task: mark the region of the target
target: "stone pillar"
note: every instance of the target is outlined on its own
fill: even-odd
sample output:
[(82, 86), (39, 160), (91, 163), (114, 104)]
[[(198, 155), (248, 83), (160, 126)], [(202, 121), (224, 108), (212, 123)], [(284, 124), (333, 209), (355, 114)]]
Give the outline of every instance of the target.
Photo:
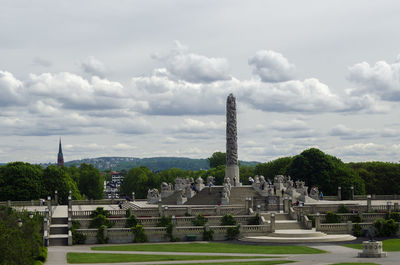
[(48, 206), (50, 216), (52, 216), (52, 209), (51, 202), (51, 198), (49, 195), (47, 198), (47, 208)]
[(68, 208), (68, 218), (71, 218), (72, 220), (72, 208)]
[(49, 218), (45, 217), (43, 223), (43, 231), (48, 231), (48, 219)]
[(352, 221), (347, 221), (347, 232), (348, 234), (352, 234), (353, 226)]
[(221, 211), (220, 208), (222, 207), (219, 206), (217, 206), (215, 207), (216, 213), (217, 216), (221, 215)]
[(396, 212), (398, 212), (399, 208), (399, 203), (395, 202), (394, 205), (394, 209), (392, 209)]
[(230, 177), (230, 183), (234, 186), (240, 186), (239, 170), (238, 163), (238, 158), (237, 135), (237, 130), (236, 107), (236, 100), (232, 93), (227, 97), (226, 110), (226, 166), (225, 177)]
[(107, 238), (108, 236), (108, 229), (107, 225), (104, 229), (104, 238)]
[(11, 205), (11, 201), (9, 200), (7, 200), (7, 207), (9, 207), (10, 209)]
[(132, 192), (132, 201), (135, 201), (135, 192)]
[(372, 212), (372, 209), (371, 204), (372, 204), (371, 201), (372, 203), (371, 199), (371, 195), (367, 195), (366, 198), (367, 196), (367, 212)]
[(191, 207), (187, 207), (187, 213), (190, 215), (192, 215), (192, 208)]
[(57, 207), (58, 203), (58, 192), (56, 189), (55, 194), (55, 204)]
[(159, 216), (162, 216), (163, 214), (162, 206), (162, 202), (160, 198), (158, 201), (158, 208)]
[(34, 206), (34, 200), (31, 200), (31, 206)]
[(70, 230), (72, 227), (72, 218), (70, 217), (68, 217), (68, 229)]
[(45, 210), (45, 218), (49, 220), (50, 217), (49, 210), (47, 207)]
[(163, 208), (163, 216), (167, 216), (168, 207), (166, 204)]
[(260, 215), (261, 213), (261, 205), (257, 205), (257, 211), (256, 209), (257, 213), (258, 214)]
[(351, 191), (351, 195), (350, 200), (354, 200), (354, 187), (352, 186), (350, 187)]
[(340, 185), (338, 188), (337, 200), (340, 201), (342, 200), (342, 191)]
[(317, 212), (314, 218), (315, 218), (315, 225), (316, 231), (319, 231), (320, 229), (320, 214), (321, 213)]
[(387, 212), (390, 216), (392, 209), (392, 202), (387, 202)]
[(70, 229), (68, 232), (68, 246), (72, 246), (73, 241), (72, 238), (72, 232)]
[(270, 218), (270, 231), (271, 233), (275, 232), (275, 214), (273, 213), (271, 213)]
[(68, 208), (72, 208), (72, 200), (71, 196), (68, 196)]

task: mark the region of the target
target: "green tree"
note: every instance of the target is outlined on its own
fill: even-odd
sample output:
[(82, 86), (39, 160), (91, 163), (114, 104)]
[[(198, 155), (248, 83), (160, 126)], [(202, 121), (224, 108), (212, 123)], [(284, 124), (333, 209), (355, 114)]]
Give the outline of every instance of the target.
[(289, 166), (292, 161), (292, 157), (282, 157), (265, 163), (261, 163), (255, 166), (255, 175), (261, 175), (272, 180), (273, 180), (276, 175), (286, 175)]
[(0, 201), (11, 200), (19, 201), (27, 200), (38, 199), (42, 193), (42, 184), (41, 182), (43, 174), (43, 170), (41, 166), (37, 165), (32, 165), (28, 163), (18, 162), (14, 162), (0, 167)]
[(152, 179), (157, 179), (154, 173), (146, 167), (140, 167), (136, 168), (133, 168), (129, 170), (125, 177), (123, 182), (120, 187), (121, 193), (128, 196), (134, 191), (137, 198), (145, 198), (147, 195), (148, 188), (152, 188), (156, 185), (155, 181), (149, 185)]
[(78, 170), (79, 174), (79, 183), (78, 185), (80, 192), (90, 199), (102, 199), (103, 197), (103, 192), (104, 188), (103, 179), (98, 169), (97, 169), (92, 165), (85, 164), (81, 164)]
[(338, 158), (328, 155), (316, 148), (312, 148), (304, 151), (300, 154), (294, 157), (288, 169), (289, 175), (294, 179), (299, 179), (305, 181), (307, 186), (316, 186), (327, 195), (337, 195), (337, 186), (341, 186), (344, 193), (344, 197), (348, 196), (350, 190), (350, 186), (353, 186), (356, 194), (365, 194), (365, 189), (364, 182), (356, 172), (345, 164)]
[(215, 168), (222, 165), (226, 165), (226, 153), (220, 152), (214, 152), (211, 157), (208, 158), (209, 163), (211, 168)]

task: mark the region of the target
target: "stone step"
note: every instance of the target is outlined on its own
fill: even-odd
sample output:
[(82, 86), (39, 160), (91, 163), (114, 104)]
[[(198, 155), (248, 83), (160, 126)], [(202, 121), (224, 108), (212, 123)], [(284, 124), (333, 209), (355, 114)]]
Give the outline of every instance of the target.
[(68, 244), (68, 235), (50, 235), (49, 238), (49, 245), (52, 246), (67, 246)]
[(275, 223), (275, 227), (277, 230), (290, 229), (302, 229), (302, 225), (295, 220), (277, 220)]
[(315, 229), (310, 230), (298, 229), (292, 229), (290, 230), (275, 230), (275, 232), (268, 235), (268, 236), (275, 237), (281, 237), (285, 238), (288, 237), (293, 238), (291, 237), (300, 238), (318, 237), (322, 237), (328, 235), (322, 232), (316, 231), (315, 230)]
[(53, 224), (51, 225), (50, 226), (50, 233), (51, 235), (60, 234), (68, 234), (68, 224)]
[(64, 217), (52, 217), (51, 220), (51, 224), (68, 224), (68, 218)]
[(346, 234), (342, 234), (340, 235), (329, 235), (317, 237), (284, 237), (262, 236), (256, 236), (246, 237), (239, 239), (241, 241), (259, 243), (287, 243), (291, 244), (302, 243), (312, 243), (335, 242), (341, 242), (357, 240), (354, 236)]

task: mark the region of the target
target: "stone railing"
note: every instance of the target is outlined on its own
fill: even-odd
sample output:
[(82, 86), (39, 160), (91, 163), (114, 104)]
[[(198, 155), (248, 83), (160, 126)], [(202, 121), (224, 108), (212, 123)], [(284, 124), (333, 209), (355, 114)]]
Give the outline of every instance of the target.
[[(0, 201), (0, 205), (9, 206), (9, 207), (14, 206), (44, 206), (47, 204), (45, 203), (41, 205), (40, 202), (40, 200), (31, 200), (29, 201)], [(54, 205), (54, 201), (52, 199), (51, 204)]]
[[(318, 212), (321, 213), (333, 212), (337, 212), (339, 208), (342, 204), (326, 205), (312, 204), (308, 204), (304, 206), (295, 206), (292, 208), (296, 211), (300, 211), (304, 213), (305, 214), (314, 214)], [(350, 212), (363, 213), (367, 212), (367, 205), (345, 204), (346, 207)], [(389, 206), (385, 205), (372, 205), (370, 208), (369, 212), (375, 212), (382, 213), (387, 212), (388, 208), (387, 207)]]
[[(72, 217), (75, 219), (79, 217), (90, 217), (94, 210), (79, 210), (77, 211), (72, 211)], [(126, 210), (108, 210), (108, 211), (110, 214), (110, 218), (116, 218), (125, 216), (126, 212)]]
[[(133, 235), (130, 228), (107, 228), (104, 235), (109, 238), (108, 243), (129, 243), (133, 241)], [(178, 238), (182, 241), (186, 240), (186, 236), (195, 236), (197, 240), (202, 240), (204, 227), (200, 226), (195, 226), (179, 227), (180, 226), (174, 228), (173, 232), (173, 236)], [(149, 242), (165, 242), (169, 240), (166, 236), (166, 228), (162, 227), (144, 227), (144, 231), (148, 238)], [(268, 233), (270, 228), (269, 225), (242, 225), (240, 228), (240, 237), (247, 236), (264, 234)], [(226, 240), (227, 228), (236, 226), (210, 226), (207, 228), (214, 231), (213, 240)], [(77, 229), (76, 231), (81, 233), (86, 236), (85, 244), (95, 244), (97, 241), (96, 237), (97, 233), (97, 229)]]
[[(338, 216), (340, 216), (342, 222), (352, 221), (352, 217), (359, 215), (361, 218), (363, 223), (364, 222), (372, 222), (379, 218), (385, 218), (386, 214), (387, 213), (363, 213), (359, 214), (347, 213), (337, 213)], [(326, 221), (326, 214), (320, 214), (320, 220), (322, 223)], [(317, 215), (315, 214), (309, 214), (314, 217)]]
[(72, 205), (105, 205), (116, 204), (119, 202), (123, 202), (126, 200), (121, 198), (122, 199), (110, 199), (92, 200), (72, 200)]

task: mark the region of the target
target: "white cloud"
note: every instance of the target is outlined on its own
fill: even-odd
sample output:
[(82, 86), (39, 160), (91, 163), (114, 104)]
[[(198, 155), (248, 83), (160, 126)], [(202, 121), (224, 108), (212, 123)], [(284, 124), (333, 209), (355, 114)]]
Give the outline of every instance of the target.
[(215, 58), (188, 52), (188, 48), (176, 41), (176, 47), (166, 55), (154, 54), (153, 58), (158, 60), (164, 64), (169, 73), (179, 80), (183, 80), (195, 83), (208, 83), (223, 80), (228, 80), (231, 78), (229, 74), (229, 66), (228, 61), (224, 58)]
[(25, 99), (25, 95), (23, 90), (23, 86), (22, 82), (17, 79), (9, 72), (4, 71), (0, 71), (0, 107), (4, 106), (13, 105), (18, 105), (23, 103)]
[(256, 53), (256, 55), (249, 59), (248, 62), (253, 68), (253, 73), (261, 78), (262, 82), (279, 82), (288, 81), (293, 79), (295, 70), (295, 65), (291, 63), (281, 54), (277, 52), (269, 50), (261, 50)]
[(102, 77), (102, 78), (105, 77), (106, 69), (104, 64), (93, 56), (90, 56), (83, 61), (82, 61), (80, 65), (83, 71), (88, 74), (91, 75)]
[(344, 125), (340, 124), (338, 124), (330, 130), (329, 135), (334, 136), (338, 136), (342, 139), (348, 140), (357, 139), (374, 138), (379, 136), (384, 137), (398, 137), (400, 133), (398, 130), (390, 128), (381, 128), (377, 129), (377, 128), (356, 129), (350, 128)]
[(224, 129), (225, 127), (225, 122), (216, 122), (212, 121), (206, 122), (203, 121), (190, 118), (185, 118), (187, 119), (184, 119), (183, 123), (174, 129), (178, 132), (193, 133), (202, 133), (214, 131), (220, 131)]
[(359, 85), (359, 87), (351, 90), (350, 92), (355, 95), (370, 94), (374, 95), (383, 100), (390, 101), (400, 101), (400, 54), (396, 61), (391, 64), (385, 61), (378, 61), (372, 67), (369, 63), (365, 62), (358, 63), (349, 68), (349, 72), (348, 79), (353, 82)]

